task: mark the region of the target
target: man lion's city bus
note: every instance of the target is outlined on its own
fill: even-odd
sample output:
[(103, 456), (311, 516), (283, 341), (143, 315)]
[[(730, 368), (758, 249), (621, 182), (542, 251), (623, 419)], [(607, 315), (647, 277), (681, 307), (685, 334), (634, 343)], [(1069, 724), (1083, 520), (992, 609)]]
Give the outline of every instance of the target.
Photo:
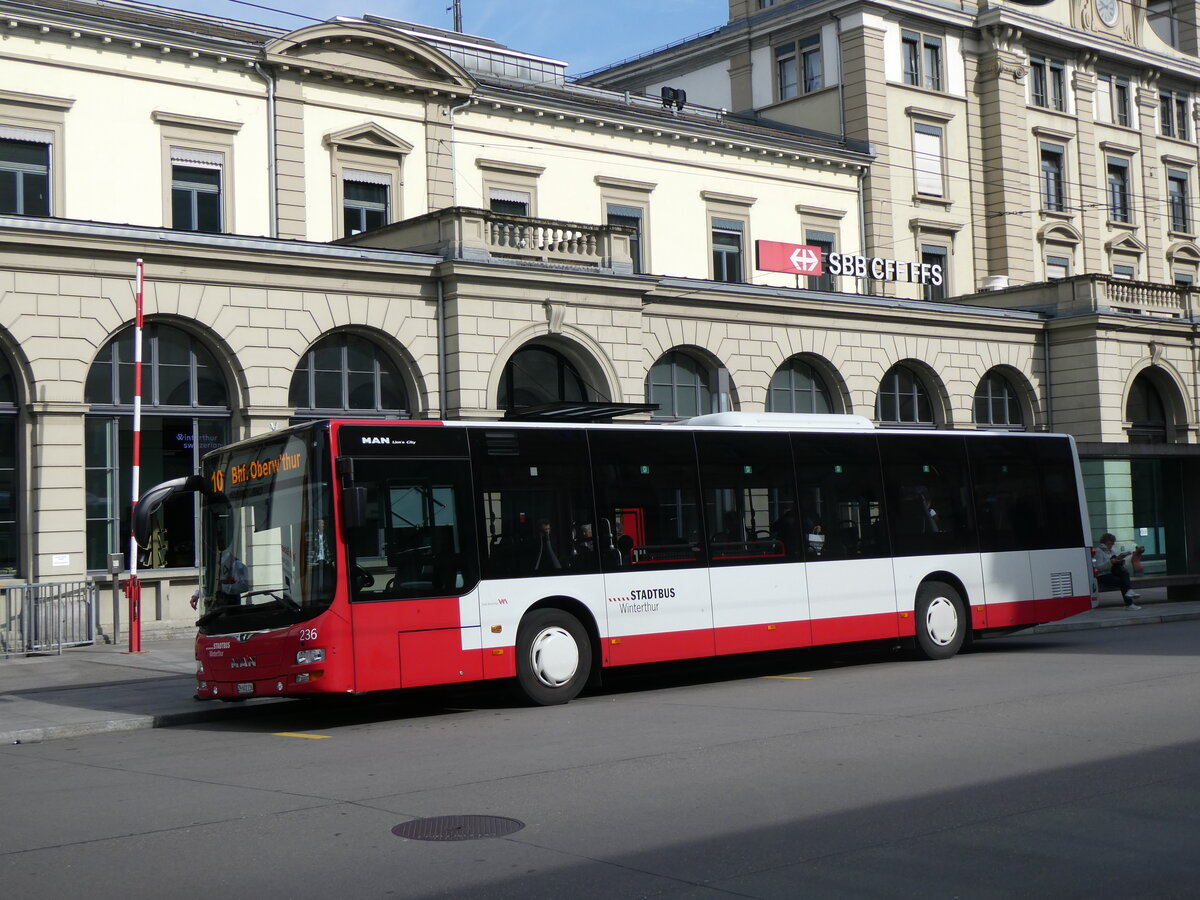
[(905, 642), (927, 659), (948, 659), (974, 638), (1065, 618), (1096, 605), (1081, 478), (1073, 440), (1063, 435), (884, 430), (862, 417), (723, 414), (668, 425), (321, 421), (246, 440), (205, 455), (201, 475), (165, 483), (147, 492), (135, 510), (139, 537), (144, 539), (154, 512), (172, 492), (201, 493), (198, 696), (220, 700), (373, 691), (510, 678), (535, 704), (567, 703), (607, 667), (873, 640)]

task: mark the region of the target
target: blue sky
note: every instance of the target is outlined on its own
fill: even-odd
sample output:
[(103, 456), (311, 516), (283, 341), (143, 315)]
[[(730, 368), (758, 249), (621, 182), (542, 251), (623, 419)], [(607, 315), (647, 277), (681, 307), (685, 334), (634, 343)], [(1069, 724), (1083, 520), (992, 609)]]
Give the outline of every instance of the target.
[[(598, 3), (587, 0), (461, 0), (464, 32), (485, 36), (515, 49), (569, 62), (568, 74), (579, 74), (680, 40), (725, 24), (728, 16), (728, 0), (602, 0)], [(302, 27), (313, 19), (323, 20), (336, 15), (357, 16), (367, 13), (452, 29), (451, 0), (253, 0), (253, 4), (229, 0), (147, 0), (157, 5), (288, 28)]]

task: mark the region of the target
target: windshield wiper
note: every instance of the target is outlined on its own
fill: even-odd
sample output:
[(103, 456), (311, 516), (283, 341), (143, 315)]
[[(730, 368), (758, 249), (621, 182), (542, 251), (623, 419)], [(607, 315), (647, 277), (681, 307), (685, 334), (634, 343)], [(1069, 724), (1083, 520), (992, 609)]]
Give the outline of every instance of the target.
[[(197, 625), (202, 626), (213, 621), (223, 615), (232, 615), (236, 616), (262, 611), (251, 605), (244, 605), (240, 603), (227, 603), (218, 606), (206, 613), (197, 620)], [(242, 593), (238, 598), (246, 598), (263, 595), (267, 595), (285, 607), (297, 612), (302, 611), (302, 607), (289, 596), (279, 594), (272, 588)]]
[(241, 595), (244, 598), (249, 598), (254, 596), (267, 595), (283, 605), (295, 611), (301, 611), (302, 607), (293, 599), (285, 594), (278, 593), (273, 589), (262, 589), (260, 590), (246, 592)]

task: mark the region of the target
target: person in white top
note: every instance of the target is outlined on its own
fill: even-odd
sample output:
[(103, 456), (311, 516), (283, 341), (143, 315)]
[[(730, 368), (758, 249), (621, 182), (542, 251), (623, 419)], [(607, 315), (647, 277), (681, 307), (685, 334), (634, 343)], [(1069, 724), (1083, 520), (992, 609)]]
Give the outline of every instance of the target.
[(1141, 609), (1134, 602), (1141, 595), (1131, 589), (1131, 576), (1124, 558), (1129, 556), (1130, 552), (1118, 553), (1114, 552), (1115, 536), (1110, 533), (1104, 533), (1095, 549), (1094, 563), (1099, 585), (1104, 588), (1120, 590), (1126, 607), (1134, 610)]

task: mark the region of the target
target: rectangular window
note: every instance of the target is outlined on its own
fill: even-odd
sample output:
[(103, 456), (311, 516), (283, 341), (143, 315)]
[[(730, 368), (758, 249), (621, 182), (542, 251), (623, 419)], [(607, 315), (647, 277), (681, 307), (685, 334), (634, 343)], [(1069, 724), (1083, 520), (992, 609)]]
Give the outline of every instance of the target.
[(792, 527), (803, 535), (810, 551), (820, 548), (819, 559), (840, 560), (885, 557), (889, 555), (889, 547), (883, 523), (883, 493), (876, 439), (868, 435), (812, 435), (792, 435), (791, 440), (796, 467), (799, 499), (798, 521)]
[(798, 95), (797, 62), (794, 43), (775, 47), (777, 95), (780, 100), (789, 99)]
[(1047, 280), (1052, 280), (1070, 277), (1071, 262), (1070, 258), (1065, 256), (1049, 255), (1046, 258), (1046, 274)]
[(344, 233), (348, 236), (380, 227), (388, 223), (391, 180), (386, 174), (348, 169), (343, 169), (343, 203)]
[(914, 162), (916, 193), (939, 197), (945, 196), (943, 162), (943, 131), (942, 127), (917, 122), (914, 127)]
[(823, 274), (819, 276), (808, 276), (807, 281), (808, 288), (813, 290), (832, 291), (836, 289), (833, 275), (829, 272), (828, 261), (829, 254), (834, 252), (836, 235), (831, 232), (812, 230), (807, 230), (805, 238), (805, 244), (819, 248), (822, 255), (823, 267)]
[(586, 435), (581, 431), (525, 431), (477, 430), (470, 433), (474, 476), (485, 532), (482, 560), (485, 578), (532, 577), (599, 570), (596, 520), (592, 503)]
[(713, 280), (731, 283), (744, 283), (744, 225), (740, 221), (714, 217), (711, 220), (711, 235), (713, 262)]
[(774, 48), (776, 88), (778, 100), (783, 100), (793, 98), (801, 94), (821, 90), (824, 86), (823, 61), (820, 34), (813, 34), (794, 42), (779, 45)]
[(1071, 446), (1063, 439), (1028, 440), (1003, 436), (966, 440), (973, 479), (974, 505), (978, 515), (979, 549), (984, 552), (1031, 550), (1039, 548), (1079, 546), (1083, 539)]
[(1107, 184), (1109, 215), (1110, 220), (1114, 222), (1129, 223), (1131, 219), (1129, 180), (1129, 160), (1109, 156), (1106, 160), (1107, 170)]
[(1097, 75), (1097, 85), (1095, 107), (1095, 121), (1118, 125), (1124, 127), (1132, 127), (1129, 78), (1107, 74)]
[(905, 30), (901, 34), (902, 46), (902, 61), (905, 83), (911, 85), (939, 91), (942, 89), (942, 39), (936, 36)]
[(1127, 78), (1118, 77), (1113, 80), (1112, 107), (1112, 113), (1115, 124), (1125, 127), (1131, 127), (1132, 123), (1130, 99), (1130, 86)]
[(1188, 175), (1185, 171), (1168, 169), (1168, 198), (1170, 214), (1170, 230), (1174, 232), (1190, 232)]
[(1044, 143), (1040, 143), (1042, 200), (1043, 208), (1051, 211), (1062, 212), (1066, 209), (1065, 186), (1065, 151), (1061, 146)]
[(804, 92), (809, 93), (823, 89), (823, 66), (820, 34), (814, 34), (801, 40), (798, 45), (802, 64)]
[[(588, 433), (594, 467), (594, 486), (599, 515), (602, 566), (606, 571), (627, 568), (639, 571), (690, 567), (703, 564), (705, 556), (702, 538), (701, 508), (695, 447), (691, 434), (596, 429)], [(609, 550), (610, 539), (616, 552)]]
[(921, 244), (921, 264), (940, 267), (942, 275), (940, 284), (935, 284), (932, 279), (928, 282), (922, 285), (922, 299), (930, 301), (940, 301), (945, 300), (948, 294), (947, 286), (948, 278), (948, 248), (942, 245)]
[(506, 215), (528, 216), (532, 199), (530, 192), (496, 188), (489, 188), (489, 209), (493, 212)]
[(1066, 108), (1065, 75), (1065, 64), (1061, 61), (1039, 56), (1030, 56), (1030, 79), (1031, 101), (1033, 105), (1064, 112)]
[(634, 233), (630, 237), (630, 251), (634, 274), (641, 274), (643, 270), (643, 212), (641, 208), (609, 203), (607, 207), (607, 224), (624, 226), (634, 229)]
[(171, 148), (172, 228), (176, 230), (210, 233), (223, 232), (222, 179), (223, 154), (211, 151)]
[(978, 550), (968, 476), (965, 442), (962, 438), (928, 438), (881, 436), (879, 442), (888, 511), (888, 521), (894, 556), (935, 555)]
[(1189, 125), (1190, 99), (1188, 95), (1181, 92), (1163, 89), (1160, 93), (1160, 133), (1164, 136), (1186, 141), (1190, 139), (1191, 129)]
[(696, 435), (710, 560), (713, 566), (767, 564), (803, 559), (804, 541), (797, 528), (781, 527), (788, 513), (795, 517), (794, 471), (787, 434), (701, 434)]
[(1125, 264), (1113, 264), (1113, 276), (1120, 279), (1129, 280), (1133, 280), (1136, 274), (1136, 270), (1134, 266)]
[(50, 207), (50, 162), (51, 132), (39, 129), (17, 128), (0, 126), (0, 213), (35, 216), (48, 216)]

